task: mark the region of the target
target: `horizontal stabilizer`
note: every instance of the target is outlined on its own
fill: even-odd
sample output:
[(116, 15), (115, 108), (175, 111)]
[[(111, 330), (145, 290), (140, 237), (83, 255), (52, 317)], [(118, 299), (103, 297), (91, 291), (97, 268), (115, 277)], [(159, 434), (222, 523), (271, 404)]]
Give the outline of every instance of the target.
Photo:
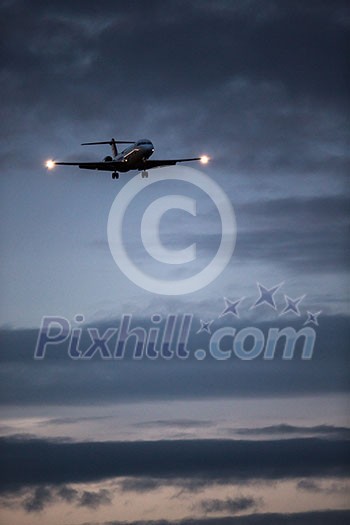
[(82, 145), (93, 145), (106, 144), (110, 145), (117, 144), (134, 144), (135, 141), (118, 141), (114, 139), (112, 139), (108, 141), (91, 142), (85, 143), (80, 144)]

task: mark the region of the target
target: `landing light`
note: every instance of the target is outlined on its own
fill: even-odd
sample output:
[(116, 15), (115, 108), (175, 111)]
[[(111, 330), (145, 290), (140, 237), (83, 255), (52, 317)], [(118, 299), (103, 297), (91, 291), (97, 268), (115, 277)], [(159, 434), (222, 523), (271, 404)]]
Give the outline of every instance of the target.
[(203, 164), (207, 164), (209, 161), (209, 157), (207, 155), (203, 155), (200, 160), (201, 163)]
[(47, 160), (45, 166), (46, 164), (46, 167), (50, 170), (52, 170), (54, 168), (55, 164), (55, 162), (54, 161), (50, 159), (51, 160)]

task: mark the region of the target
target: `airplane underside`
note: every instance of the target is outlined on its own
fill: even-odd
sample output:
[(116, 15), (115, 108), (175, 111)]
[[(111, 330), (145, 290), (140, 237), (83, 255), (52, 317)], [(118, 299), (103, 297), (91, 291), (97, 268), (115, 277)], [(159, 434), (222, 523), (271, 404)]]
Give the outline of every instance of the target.
[[(147, 171), (143, 169), (139, 169), (137, 170), (141, 173), (141, 177), (144, 178), (148, 178), (148, 171)], [(119, 179), (120, 173), (118, 171), (114, 171), (112, 174), (112, 179)], [(126, 170), (122, 173), (125, 173), (131, 170)]]

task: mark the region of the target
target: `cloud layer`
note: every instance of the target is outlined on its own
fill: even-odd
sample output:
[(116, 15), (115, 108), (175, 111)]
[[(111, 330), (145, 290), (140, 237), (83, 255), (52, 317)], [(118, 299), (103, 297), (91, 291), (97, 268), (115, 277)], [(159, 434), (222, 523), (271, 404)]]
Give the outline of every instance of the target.
[(348, 441), (310, 438), (275, 441), (192, 440), (123, 442), (58, 442), (39, 439), (1, 437), (2, 464), (0, 482), (2, 490), (37, 484), (56, 484), (98, 481), (103, 479), (130, 476), (170, 479), (192, 477), (210, 481), (221, 480), (278, 479), (313, 476), (347, 476), (350, 472)]

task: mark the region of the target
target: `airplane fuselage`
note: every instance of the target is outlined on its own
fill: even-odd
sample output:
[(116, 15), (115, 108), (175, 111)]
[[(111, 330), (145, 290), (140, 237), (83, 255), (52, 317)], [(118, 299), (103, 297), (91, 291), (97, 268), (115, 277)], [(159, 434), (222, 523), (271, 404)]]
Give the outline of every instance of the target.
[(142, 139), (127, 147), (120, 153), (116, 155), (113, 160), (111, 157), (106, 157), (105, 161), (106, 163), (110, 162), (117, 161), (122, 163), (118, 169), (118, 171), (122, 172), (126, 172), (130, 170), (143, 170), (143, 163), (152, 155), (154, 151), (154, 147), (151, 141), (147, 139)]

